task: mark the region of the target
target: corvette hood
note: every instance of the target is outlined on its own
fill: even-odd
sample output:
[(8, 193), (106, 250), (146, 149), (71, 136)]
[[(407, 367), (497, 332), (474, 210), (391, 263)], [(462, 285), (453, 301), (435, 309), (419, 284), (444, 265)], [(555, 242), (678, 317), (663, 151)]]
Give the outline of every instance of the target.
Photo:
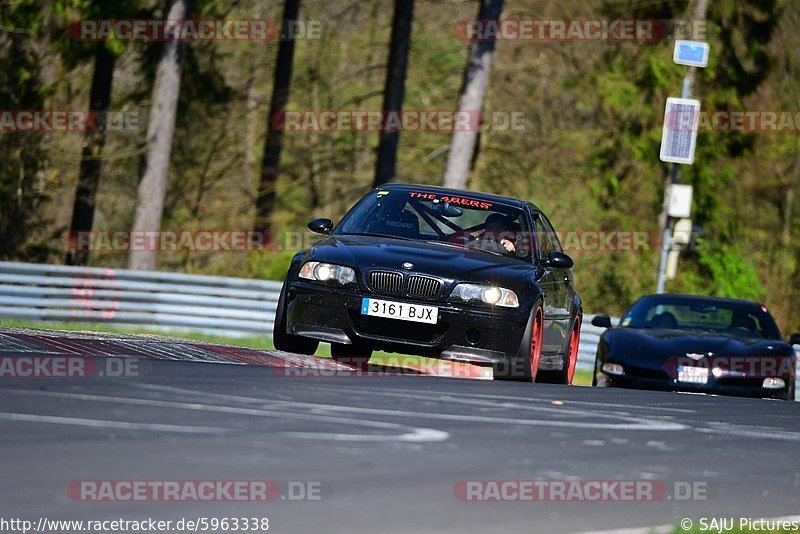
[(712, 363), (717, 359), (770, 357), (777, 358), (788, 358), (793, 355), (792, 348), (782, 341), (760, 339), (725, 333), (655, 329), (614, 328), (605, 333), (610, 348), (609, 355), (612, 360), (642, 368), (661, 369), (674, 363), (697, 361)]
[(414, 264), (412, 272), (432, 275), (447, 279), (454, 279), (481, 282), (488, 282), (509, 277), (525, 277), (533, 274), (535, 270), (534, 266), (521, 260), (487, 252), (466, 249), (458, 246), (397, 239), (389, 237), (355, 236), (333, 236), (316, 243), (311, 250), (311, 259), (355, 267), (363, 272), (371, 269), (404, 270), (402, 266), (406, 262)]

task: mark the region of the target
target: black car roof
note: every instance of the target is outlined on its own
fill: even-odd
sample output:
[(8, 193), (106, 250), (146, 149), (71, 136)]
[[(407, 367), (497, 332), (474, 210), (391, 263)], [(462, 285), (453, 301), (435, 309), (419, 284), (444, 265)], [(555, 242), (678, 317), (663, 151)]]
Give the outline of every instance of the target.
[(427, 185), (403, 184), (393, 183), (391, 184), (385, 184), (375, 190), (389, 190), (393, 189), (398, 190), (411, 191), (434, 192), (440, 194), (447, 194), (457, 196), (467, 196), (471, 198), (479, 199), (501, 203), (523, 209), (527, 204), (535, 211), (541, 211), (538, 207), (531, 203), (523, 200), (486, 193), (467, 190), (463, 190)]
[(653, 294), (642, 297), (638, 300), (655, 297), (663, 298), (666, 300), (690, 300), (721, 304), (725, 303), (754, 306), (761, 306), (761, 304), (751, 300), (729, 298), (710, 296), (686, 294)]

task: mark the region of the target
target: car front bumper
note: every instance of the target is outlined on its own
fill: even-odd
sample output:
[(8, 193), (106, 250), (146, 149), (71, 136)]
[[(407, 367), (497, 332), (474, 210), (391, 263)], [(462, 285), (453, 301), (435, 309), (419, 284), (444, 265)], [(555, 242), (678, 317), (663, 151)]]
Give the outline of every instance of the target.
[[(293, 334), (333, 343), (365, 345), (375, 350), (412, 354), (486, 365), (511, 361), (517, 354), (529, 318), (523, 309), (484, 309), (480, 307), (393, 297), (297, 281), (289, 284), (287, 299), (287, 330)], [(381, 299), (396, 302), (439, 307), (439, 320), (435, 325), (361, 315), (361, 304), (364, 297)]]
[(784, 378), (788, 386), (780, 389), (767, 389), (762, 387), (764, 378), (728, 378), (716, 379), (711, 376), (706, 384), (698, 384), (687, 382), (680, 382), (667, 376), (662, 377), (627, 375), (611, 375), (601, 372), (601, 377), (597, 384), (609, 387), (699, 393), (732, 396), (764, 398), (784, 398), (788, 392), (788, 388), (794, 385), (789, 378)]

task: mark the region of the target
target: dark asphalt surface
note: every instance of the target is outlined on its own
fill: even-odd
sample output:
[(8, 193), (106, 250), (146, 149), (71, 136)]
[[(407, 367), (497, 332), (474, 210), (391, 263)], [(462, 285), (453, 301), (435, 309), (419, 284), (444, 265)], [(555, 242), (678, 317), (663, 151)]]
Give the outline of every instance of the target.
[[(105, 519), (269, 517), (272, 533), (355, 533), (576, 532), (677, 523), (683, 517), (776, 517), (797, 513), (800, 501), (800, 403), (663, 393), (405, 376), (288, 377), (279, 362), (303, 362), (280, 354), (262, 355), (267, 366), (206, 363), (225, 359), (202, 356), (213, 351), (150, 338), (126, 338), (118, 342), (143, 347), (167, 360), (184, 351), (198, 361), (154, 361), (142, 367), (143, 377), (0, 379), (0, 518)], [(320, 482), (324, 499), (315, 501), (254, 503), (75, 502), (66, 494), (69, 482), (85, 480), (259, 480)], [(462, 502), (454, 497), (454, 485), (463, 480), (650, 480), (663, 482), (671, 493), (674, 482), (705, 483), (707, 500), (643, 502)], [(0, 356), (17, 356), (39, 350), (37, 333), (0, 329)], [(117, 345), (87, 335), (82, 344), (84, 354), (126, 352)], [(77, 335), (51, 333), (46, 345), (57, 354), (59, 344)], [(258, 352), (248, 351), (238, 360), (258, 364)], [(235, 353), (225, 349), (226, 358), (236, 361)]]

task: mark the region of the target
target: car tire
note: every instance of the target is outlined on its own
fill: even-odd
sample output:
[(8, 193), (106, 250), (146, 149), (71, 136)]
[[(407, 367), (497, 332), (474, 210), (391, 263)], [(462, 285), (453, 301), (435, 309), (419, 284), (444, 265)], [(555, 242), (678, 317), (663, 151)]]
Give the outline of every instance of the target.
[(511, 363), (503, 363), (494, 365), (494, 378), (500, 380), (518, 380), (528, 382), (535, 381), (538, 371), (543, 339), (543, 329), (544, 323), (542, 303), (537, 301), (530, 318), (516, 356)]
[(285, 281), (279, 297), (273, 331), (273, 343), (276, 349), (281, 351), (300, 354), (314, 355), (317, 350), (319, 345), (319, 341), (287, 333), (287, 310), (286, 293), (288, 283)]
[(788, 401), (794, 401), (795, 397), (796, 383), (794, 379), (792, 379), (787, 386), (785, 395), (782, 395), (781, 398)]
[(372, 355), (373, 350), (359, 344), (346, 345), (348, 344), (331, 343), (331, 356), (336, 362), (362, 369), (366, 367)]
[(582, 313), (580, 310), (576, 315), (571, 328), (567, 344), (564, 351), (562, 369), (555, 371), (542, 371), (537, 378), (537, 382), (567, 385), (571, 385), (576, 368), (580, 341), (580, 331), (582, 323)]

